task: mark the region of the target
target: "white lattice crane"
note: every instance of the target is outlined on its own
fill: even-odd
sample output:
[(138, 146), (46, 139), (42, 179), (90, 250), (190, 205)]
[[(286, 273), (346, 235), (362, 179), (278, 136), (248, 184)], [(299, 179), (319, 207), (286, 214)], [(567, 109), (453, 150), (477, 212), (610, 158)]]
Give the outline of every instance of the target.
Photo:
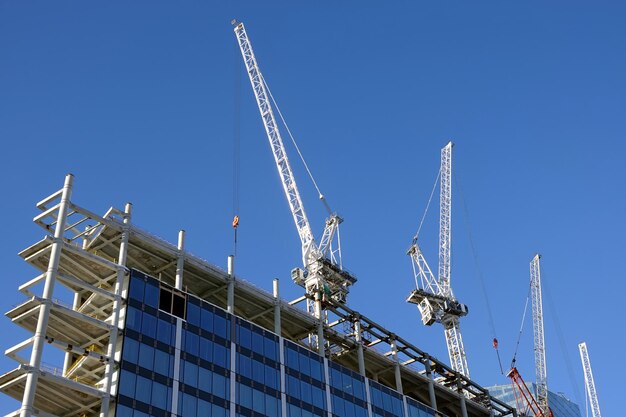
[(452, 142), (449, 142), (441, 151), (440, 186), (440, 220), (439, 243), (439, 258), (438, 279), (434, 276), (415, 238), (411, 247), (408, 252), (412, 260), (414, 275), (417, 287), (410, 295), (406, 301), (417, 305), (421, 315), (423, 324), (428, 325), (438, 322), (444, 326), (447, 346), (452, 368), (466, 377), (470, 375), (460, 329), (460, 317), (467, 315), (467, 306), (458, 302), (453, 293), (450, 284), (451, 262), (451, 194)]
[[(296, 268), (292, 272), (292, 280), (305, 288), (308, 299), (307, 305), (309, 312), (321, 319), (323, 315), (322, 306), (324, 299), (330, 298), (338, 302), (345, 302), (349, 287), (356, 282), (356, 278), (342, 269), (341, 258), (341, 248), (339, 242), (338, 228), (342, 220), (337, 214), (329, 212), (319, 245), (314, 238), (287, 155), (274, 113), (269, 90), (260, 70), (243, 23), (233, 22), (234, 30), (251, 84), (284, 190), (301, 241), (303, 269)], [(320, 199), (328, 206), (320, 192)]]
[(601, 414), (596, 390), (589, 357), (587, 347), (585, 342), (581, 342), (578, 346), (579, 348), (584, 374), (586, 389), (586, 393), (588, 397), (591, 408), (592, 413), (592, 417), (601, 417)]
[[(530, 281), (533, 327), (536, 382), (536, 393), (533, 395), (519, 373), (515, 366), (517, 350), (516, 350), (512, 361), (511, 368), (507, 375), (511, 379), (518, 410), (521, 416), (548, 417), (554, 417), (548, 403), (547, 375), (546, 366), (545, 344), (543, 316), (540, 260), (541, 256), (537, 253), (530, 262)], [(524, 320), (523, 318), (520, 330), (521, 337)], [(527, 314), (525, 309), (524, 316)]]
[(547, 377), (543, 315), (540, 263), (540, 255), (536, 254), (530, 262), (530, 280), (532, 303), (533, 333), (534, 337), (534, 353), (535, 361), (536, 383), (537, 390), (536, 395), (537, 403), (544, 416), (550, 415), (548, 400)]

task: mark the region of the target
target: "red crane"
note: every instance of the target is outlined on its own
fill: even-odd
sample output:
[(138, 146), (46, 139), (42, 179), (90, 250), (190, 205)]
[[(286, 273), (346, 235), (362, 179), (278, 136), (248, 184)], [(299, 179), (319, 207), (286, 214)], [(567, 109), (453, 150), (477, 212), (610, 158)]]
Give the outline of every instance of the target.
[(518, 411), (520, 413), (520, 417), (554, 417), (552, 412), (549, 408), (549, 415), (545, 415), (534, 397), (523, 380), (516, 367), (512, 367), (506, 376), (511, 379)]

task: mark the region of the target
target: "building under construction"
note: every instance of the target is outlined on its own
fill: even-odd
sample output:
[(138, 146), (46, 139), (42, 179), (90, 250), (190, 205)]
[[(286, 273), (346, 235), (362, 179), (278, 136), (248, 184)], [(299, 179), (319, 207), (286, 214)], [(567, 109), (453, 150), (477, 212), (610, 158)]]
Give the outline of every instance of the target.
[[(72, 196), (73, 176), (67, 175), (63, 188), (36, 204), (41, 212), (33, 221), (47, 232), (43, 239), (22, 251), (19, 255), (40, 272), (18, 288), (28, 299), (5, 314), (16, 324), (34, 335), (8, 348), (5, 354), (17, 362), (16, 368), (0, 376), (0, 390), (23, 405), (9, 416), (231, 416), (278, 416), (397, 417), (438, 416), (478, 417), (516, 415), (515, 409), (491, 396), (483, 387), (361, 313), (330, 297), (322, 299), (325, 320), (306, 312), (307, 296), (291, 302), (280, 298), (277, 280), (270, 294), (232, 273), (232, 257), (226, 271), (185, 251), (183, 231), (175, 246), (137, 227), (131, 220), (131, 205), (99, 215), (74, 203)], [(71, 303), (60, 301), (58, 293), (74, 295)], [(61, 357), (56, 365), (44, 364), (43, 358)]]

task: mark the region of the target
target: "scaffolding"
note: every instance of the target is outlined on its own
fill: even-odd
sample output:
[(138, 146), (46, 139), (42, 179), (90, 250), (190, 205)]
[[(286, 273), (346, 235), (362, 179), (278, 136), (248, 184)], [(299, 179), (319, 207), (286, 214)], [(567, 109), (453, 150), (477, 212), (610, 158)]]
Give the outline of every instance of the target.
[[(505, 403), (490, 396), (487, 390), (369, 318), (343, 304), (328, 300), (325, 305), (330, 321), (322, 323), (303, 309), (307, 296), (290, 302), (280, 299), (278, 281), (274, 280), (274, 292), (269, 293), (236, 276), (231, 256), (226, 271), (186, 251), (184, 247), (185, 232), (179, 232), (177, 245), (171, 244), (131, 224), (132, 205), (127, 204), (123, 210), (111, 208), (102, 217), (72, 202), (73, 175), (67, 175), (63, 188), (36, 204), (41, 212), (33, 221), (47, 232), (45, 238), (19, 253), (21, 257), (41, 272), (18, 289), (30, 298), (5, 314), (16, 324), (34, 335), (8, 349), (5, 354), (18, 363), (18, 367), (0, 377), (0, 391), (21, 402), (22, 406), (9, 416), (114, 416), (129, 272), (133, 268), (155, 277), (167, 284), (190, 293), (292, 341), (307, 346), (309, 334), (322, 327), (325, 344), (322, 354), (329, 359), (432, 407), (442, 415), (467, 417), (516, 415), (514, 410)], [(53, 349), (64, 354), (63, 364), (53, 368), (42, 362), (46, 349)], [(69, 305), (55, 298), (56, 283), (73, 293), (73, 304)], [(43, 284), (41, 296), (36, 290)]]

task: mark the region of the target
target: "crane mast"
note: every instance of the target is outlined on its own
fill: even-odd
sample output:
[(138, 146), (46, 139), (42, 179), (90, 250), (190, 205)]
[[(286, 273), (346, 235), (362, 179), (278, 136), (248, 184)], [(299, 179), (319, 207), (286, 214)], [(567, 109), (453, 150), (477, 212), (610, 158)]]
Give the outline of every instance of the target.
[(451, 262), (451, 196), (452, 152), (453, 143), (449, 142), (441, 151), (440, 184), (440, 204), (439, 259), (438, 278), (435, 278), (415, 238), (408, 252), (412, 260), (414, 276), (418, 287), (409, 296), (407, 301), (417, 305), (421, 315), (423, 324), (428, 325), (438, 322), (444, 326), (446, 342), (452, 368), (466, 377), (470, 376), (460, 328), (460, 317), (467, 315), (467, 306), (458, 302), (454, 296), (450, 284)]
[(442, 295), (453, 298), (450, 284), (451, 256), (451, 182), (452, 166), (451, 155), (453, 143), (449, 142), (441, 151), (440, 182), (440, 219), (439, 242), (439, 270), (438, 274), (441, 287)]
[[(307, 309), (319, 319), (323, 317), (322, 302), (331, 300), (344, 303), (350, 286), (356, 282), (356, 278), (342, 269), (341, 258), (341, 248), (338, 241), (338, 226), (343, 221), (336, 213), (331, 213), (327, 221), (318, 246), (310, 226), (286, 151), (272, 106), (271, 98), (265, 81), (260, 70), (248, 36), (243, 23), (233, 21), (234, 30), (251, 84), (280, 178), (301, 242), (303, 269), (295, 268), (291, 273), (293, 281), (305, 288), (307, 299)], [(337, 246), (333, 249), (333, 243), (337, 239)]]
[(544, 415), (549, 415), (546, 362), (544, 333), (541, 280), (540, 267), (540, 255), (536, 254), (530, 263), (530, 271), (533, 325), (535, 366), (537, 393), (537, 402)]
[(586, 392), (589, 399), (590, 404), (592, 413), (592, 417), (601, 417), (601, 414), (596, 390), (589, 357), (587, 347), (585, 342), (581, 342), (578, 346), (579, 348), (584, 374), (586, 388)]

